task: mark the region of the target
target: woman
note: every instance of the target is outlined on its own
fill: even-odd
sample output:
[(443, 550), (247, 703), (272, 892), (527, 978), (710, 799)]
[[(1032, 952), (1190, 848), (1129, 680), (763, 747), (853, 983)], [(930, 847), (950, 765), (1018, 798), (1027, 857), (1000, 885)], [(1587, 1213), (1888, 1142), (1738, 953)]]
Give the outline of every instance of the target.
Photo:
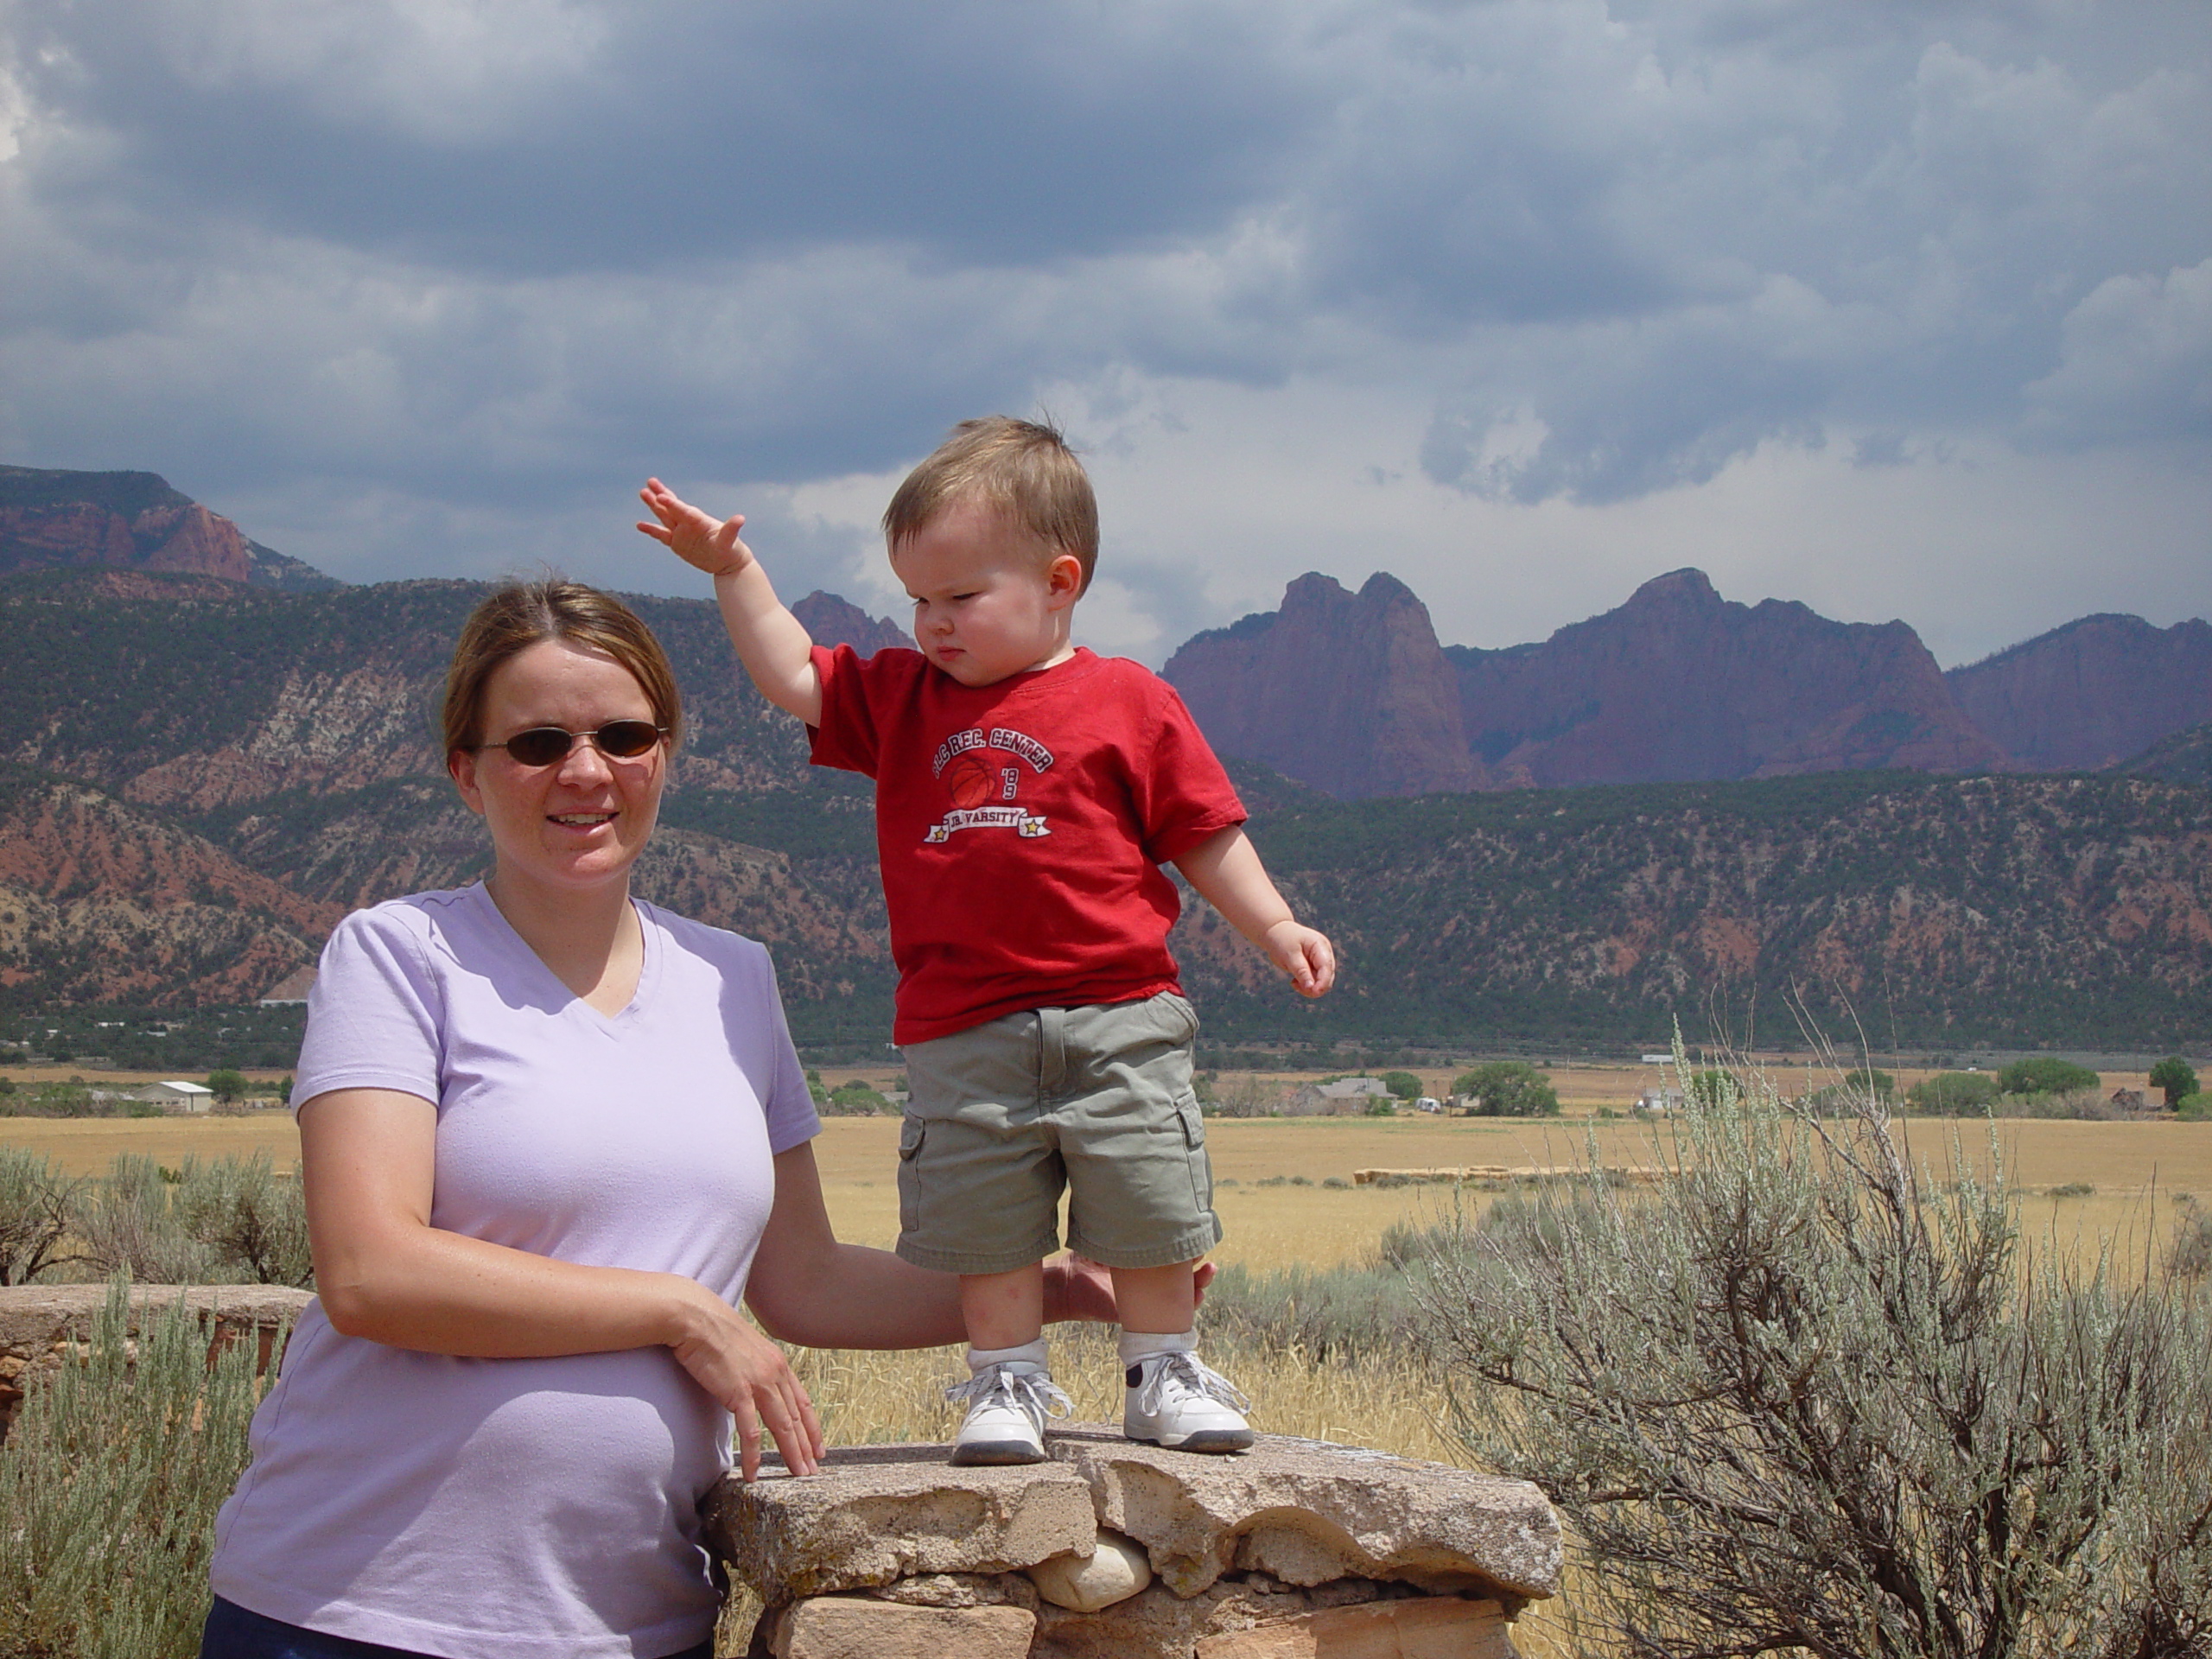
[[(754, 1476), (764, 1429), (795, 1474), (812, 1472), (824, 1448), (813, 1408), (778, 1350), (733, 1306), (741, 1294), (767, 1332), (809, 1346), (914, 1347), (959, 1338), (957, 1281), (833, 1238), (809, 1145), (818, 1128), (762, 946), (631, 899), (629, 872), (650, 836), (681, 716), (672, 671), (649, 630), (618, 601), (577, 584), (550, 581), (496, 592), (468, 620), (448, 674), (443, 728), (450, 774), (493, 837), (494, 873), (479, 886), (400, 899), (346, 918), (325, 950), (295, 1088), (318, 1289), (252, 1428), (252, 1463), (219, 1517), (204, 1659), (322, 1659), (397, 1652), (468, 1659), (706, 1656), (718, 1605), (698, 1538), (696, 1502), (726, 1467), (732, 1415), (745, 1478)], [(1054, 1282), (1058, 1311), (1111, 1316), (1095, 1279), (1065, 1266)]]

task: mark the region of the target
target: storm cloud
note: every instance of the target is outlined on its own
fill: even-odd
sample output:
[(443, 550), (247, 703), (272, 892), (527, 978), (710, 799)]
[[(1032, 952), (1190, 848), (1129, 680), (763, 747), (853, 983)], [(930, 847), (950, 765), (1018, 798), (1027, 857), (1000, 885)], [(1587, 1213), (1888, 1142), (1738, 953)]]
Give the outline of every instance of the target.
[(2163, 624), (2212, 607), (2212, 17), (2197, 4), (1436, 3), (810, 4), (19, 0), (0, 10), (0, 459), (32, 465), (159, 470), (270, 543), (352, 580), (556, 564), (631, 588), (702, 590), (626, 526), (645, 472), (753, 523), (750, 536), (788, 591), (825, 584), (886, 609), (893, 598), (870, 528), (892, 482), (956, 418), (991, 409), (1053, 411), (1092, 455), (1109, 538), (1090, 637), (1155, 660), (1190, 631), (1268, 604), (1300, 571), (1395, 572), (1429, 601), (1446, 639), (1505, 645), (1605, 607), (1656, 570), (1699, 563), (1732, 598), (1794, 597), (1856, 620), (1902, 615), (1956, 661), (2093, 609), (2138, 610)]

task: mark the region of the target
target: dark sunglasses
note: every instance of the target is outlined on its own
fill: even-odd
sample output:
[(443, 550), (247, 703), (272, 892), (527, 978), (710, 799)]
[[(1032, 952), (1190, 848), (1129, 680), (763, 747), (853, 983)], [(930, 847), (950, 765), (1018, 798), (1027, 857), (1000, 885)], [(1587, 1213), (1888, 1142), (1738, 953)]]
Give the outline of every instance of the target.
[(535, 768), (550, 766), (567, 755), (578, 738), (588, 739), (603, 755), (614, 759), (633, 759), (645, 755), (663, 740), (664, 730), (645, 720), (611, 721), (591, 732), (574, 733), (555, 727), (533, 728), (517, 734), (502, 742), (480, 744), (480, 749), (504, 748), (518, 765)]

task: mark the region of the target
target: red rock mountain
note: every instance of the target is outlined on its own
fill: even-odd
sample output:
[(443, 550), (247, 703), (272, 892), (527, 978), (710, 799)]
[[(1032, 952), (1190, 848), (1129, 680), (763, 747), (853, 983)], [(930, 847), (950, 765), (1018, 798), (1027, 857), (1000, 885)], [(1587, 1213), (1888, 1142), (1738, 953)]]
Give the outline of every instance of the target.
[(1755, 607), (1723, 600), (1700, 570), (1681, 569), (1647, 582), (1621, 607), (1560, 630), (1543, 644), (1489, 652), (1454, 648), (1465, 730), (1491, 787), (1662, 781), (1704, 781), (1886, 766), (1951, 773), (2001, 768), (2007, 757), (1961, 712), (1934, 658), (1907, 624), (1840, 624), (1797, 602), (1767, 600)]
[(1936, 661), (1906, 624), (1839, 624), (1794, 602), (1768, 601), (1754, 607), (1722, 600), (1702, 573), (1688, 569), (1653, 579), (1617, 609), (1559, 631), (1548, 641), (1494, 651), (1439, 647), (1422, 604), (1396, 579), (1377, 574), (1355, 596), (1324, 575), (1303, 575), (1287, 590), (1282, 608), (1187, 641), (1165, 669), (1223, 753), (1256, 760), (1342, 798), (1579, 784), (1714, 780), (1885, 766), (1956, 772), (2001, 768), (2007, 757), (1961, 712)]
[(1198, 634), (1181, 645), (1164, 670), (1218, 751), (1256, 761), (1346, 799), (1465, 790), (1481, 786), (1483, 776), (1467, 752), (1457, 685), (1422, 602), (1396, 578), (1378, 572), (1354, 595), (1328, 576), (1309, 573), (1289, 584), (1280, 612), (1249, 616), (1228, 628)]
[(887, 646), (910, 646), (913, 642), (911, 635), (895, 622), (870, 616), (866, 611), (837, 595), (817, 589), (794, 603), (791, 608), (818, 645), (849, 644), (863, 658)]
[(327, 590), (340, 585), (320, 571), (247, 539), (230, 519), (213, 512), (150, 472), (99, 473), (0, 466), (0, 573), (58, 568), (99, 568), (189, 574), (299, 592)]
[(0, 988), (40, 1002), (232, 1003), (251, 1001), (282, 976), (308, 963), (343, 906), (310, 899), (245, 866), (202, 837), (83, 785), (60, 779), (0, 777)]
[(2212, 721), (2212, 624), (2193, 619), (2162, 630), (2134, 615), (2101, 613), (2087, 616), (1946, 675), (1955, 698), (1976, 724), (2029, 770), (2096, 770), (2125, 761), (2177, 731)]

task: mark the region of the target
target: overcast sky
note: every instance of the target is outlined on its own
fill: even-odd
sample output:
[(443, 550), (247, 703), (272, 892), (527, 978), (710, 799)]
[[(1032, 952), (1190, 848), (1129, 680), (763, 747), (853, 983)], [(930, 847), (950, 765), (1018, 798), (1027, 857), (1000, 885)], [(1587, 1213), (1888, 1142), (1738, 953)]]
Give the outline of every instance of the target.
[(1907, 620), (1950, 665), (2097, 609), (2171, 621), (2212, 613), (2212, 15), (2202, 0), (1450, 3), (1448, 0), (938, 0), (938, 4), (397, 0), (0, 0), (0, 461), (157, 471), (265, 543), (353, 582), (556, 566), (628, 589), (703, 594), (706, 586), (629, 528), (648, 472), (720, 513), (735, 511), (788, 598), (820, 585), (899, 615), (874, 524), (897, 478), (963, 416), (1048, 410), (1086, 453), (1102, 495), (1105, 550), (1078, 635), (1156, 663), (1192, 631), (1273, 606), (1300, 572), (1399, 575), (1427, 601), (1446, 642), (1502, 646), (1611, 607), (1651, 575), (1695, 563), (1732, 599), (1795, 598), (1846, 620)]

